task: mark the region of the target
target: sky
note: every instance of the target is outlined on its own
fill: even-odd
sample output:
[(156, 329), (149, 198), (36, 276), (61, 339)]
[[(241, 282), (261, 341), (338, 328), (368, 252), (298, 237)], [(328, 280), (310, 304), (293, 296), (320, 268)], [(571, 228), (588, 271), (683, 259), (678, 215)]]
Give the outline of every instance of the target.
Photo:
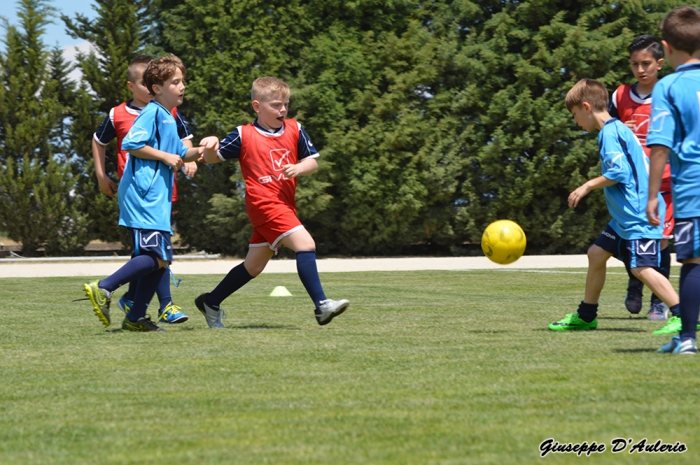
[[(53, 24), (46, 26), (45, 34), (42, 38), (46, 46), (50, 48), (57, 45), (64, 50), (64, 56), (71, 61), (76, 54), (75, 49), (77, 47), (82, 51), (89, 51), (89, 43), (83, 41), (78, 39), (74, 39), (65, 33), (65, 25), (59, 16), (53, 19)], [(46, 3), (57, 10), (57, 14), (64, 14), (72, 18), (79, 12), (89, 18), (95, 18), (96, 14), (92, 7), (94, 1), (90, 0), (51, 0)], [(19, 19), (16, 14), (20, 3), (15, 0), (2, 0), (2, 9), (0, 9), (0, 15), (7, 19), (12, 26), (19, 26)], [(5, 31), (0, 28), (0, 34), (4, 35)]]

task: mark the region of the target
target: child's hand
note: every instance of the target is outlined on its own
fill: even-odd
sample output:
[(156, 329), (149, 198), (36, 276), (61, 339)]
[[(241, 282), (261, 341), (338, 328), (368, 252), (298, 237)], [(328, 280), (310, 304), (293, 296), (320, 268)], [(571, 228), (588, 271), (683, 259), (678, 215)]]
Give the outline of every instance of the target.
[(169, 155), (165, 158), (164, 163), (165, 161), (166, 165), (172, 168), (176, 171), (182, 168), (183, 164), (183, 162), (182, 158), (178, 155)]
[(589, 189), (587, 183), (586, 183), (579, 187), (570, 194), (568, 198), (568, 203), (569, 207), (573, 208), (577, 206), (580, 200), (584, 197), (589, 193)]
[(218, 137), (214, 136), (209, 136), (202, 139), (199, 144), (201, 148), (202, 147), (206, 150), (213, 150), (218, 151), (219, 149), (219, 141)]
[(183, 164), (183, 170), (184, 174), (188, 177), (193, 177), (196, 173), (198, 169), (197, 163), (195, 162), (188, 162)]
[(647, 216), (649, 223), (653, 226), (659, 226), (661, 223), (658, 212), (658, 198), (654, 197), (650, 197), (647, 204), (646, 211)]
[(295, 178), (301, 174), (301, 169), (299, 165), (297, 164), (287, 164), (282, 167), (282, 172), (287, 178), (291, 179)]
[(635, 127), (635, 120), (629, 120), (624, 123), (627, 127), (634, 131)]

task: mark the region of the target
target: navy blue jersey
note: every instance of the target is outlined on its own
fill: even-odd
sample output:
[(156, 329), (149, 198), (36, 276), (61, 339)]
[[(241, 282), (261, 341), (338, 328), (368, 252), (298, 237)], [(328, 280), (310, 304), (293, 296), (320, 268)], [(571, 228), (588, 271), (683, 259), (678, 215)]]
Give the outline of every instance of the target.
[[(226, 160), (237, 159), (240, 157), (241, 145), (241, 140), (239, 127), (236, 127), (230, 134), (220, 141), (220, 146), (218, 156), (222, 161)], [(300, 135), (298, 143), (298, 162), (308, 157), (318, 157), (318, 151), (310, 140), (308, 135), (299, 123), (299, 129)], [(284, 126), (276, 130), (268, 130), (261, 127), (256, 120), (252, 123), (260, 133), (275, 134), (280, 131), (284, 131)]]

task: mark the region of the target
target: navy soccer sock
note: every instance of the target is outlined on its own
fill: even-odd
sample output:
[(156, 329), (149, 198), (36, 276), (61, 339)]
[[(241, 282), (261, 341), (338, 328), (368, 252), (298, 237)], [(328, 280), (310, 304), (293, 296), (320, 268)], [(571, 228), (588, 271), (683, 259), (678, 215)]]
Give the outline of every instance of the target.
[(296, 253), (296, 261), (298, 274), (307, 292), (318, 309), (321, 301), (326, 300), (326, 296), (321, 285), (316, 263), (316, 251), (300, 251)]
[(161, 278), (157, 286), (156, 293), (158, 297), (159, 301), (159, 306), (161, 313), (165, 308), (166, 306), (172, 302), (171, 290), (170, 283), (170, 278), (171, 274), (169, 268), (164, 268), (165, 272), (163, 273)]
[[(658, 271), (669, 280), (669, 276), (670, 278), (671, 258), (670, 247), (666, 247), (665, 249), (661, 250), (661, 258), (660, 265)], [(652, 293), (651, 300), (652, 303), (660, 300), (656, 295)]]
[(581, 319), (588, 323), (592, 322), (597, 316), (598, 304), (592, 304), (586, 303), (582, 301), (579, 306), (578, 310), (578, 314)]
[(138, 281), (134, 298), (134, 304), (128, 315), (130, 321), (135, 322), (146, 315), (147, 308), (156, 291), (159, 282), (167, 270), (165, 268), (161, 268), (142, 277)]
[(214, 307), (218, 307), (225, 299), (253, 279), (253, 277), (248, 272), (243, 263), (241, 263), (229, 271), (229, 272), (217, 286), (214, 290), (210, 292), (206, 300), (207, 304)]
[(128, 289), (124, 296), (125, 300), (128, 300), (133, 302), (135, 293), (136, 291), (137, 280), (134, 280), (130, 282), (129, 283)]
[(696, 339), (696, 326), (700, 312), (700, 265), (693, 263), (689, 264), (684, 264), (681, 269), (680, 282), (680, 290), (679, 294), (680, 300), (680, 313), (682, 324), (680, 335), (681, 340), (692, 339)]
[(158, 261), (155, 256), (147, 255), (139, 255), (130, 260), (114, 273), (108, 277), (102, 280), (98, 284), (99, 287), (108, 291), (112, 292), (126, 283), (137, 280), (142, 277), (158, 269)]

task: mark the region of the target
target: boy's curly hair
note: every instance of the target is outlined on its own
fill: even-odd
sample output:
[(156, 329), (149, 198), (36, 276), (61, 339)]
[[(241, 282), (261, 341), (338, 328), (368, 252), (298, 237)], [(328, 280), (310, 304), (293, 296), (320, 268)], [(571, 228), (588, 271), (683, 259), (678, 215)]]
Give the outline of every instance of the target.
[(184, 79), (186, 76), (186, 68), (180, 59), (174, 55), (169, 55), (150, 61), (144, 73), (143, 77), (144, 85), (148, 88), (150, 95), (155, 95), (153, 89), (153, 85), (163, 85), (175, 72), (178, 67), (181, 71)]

